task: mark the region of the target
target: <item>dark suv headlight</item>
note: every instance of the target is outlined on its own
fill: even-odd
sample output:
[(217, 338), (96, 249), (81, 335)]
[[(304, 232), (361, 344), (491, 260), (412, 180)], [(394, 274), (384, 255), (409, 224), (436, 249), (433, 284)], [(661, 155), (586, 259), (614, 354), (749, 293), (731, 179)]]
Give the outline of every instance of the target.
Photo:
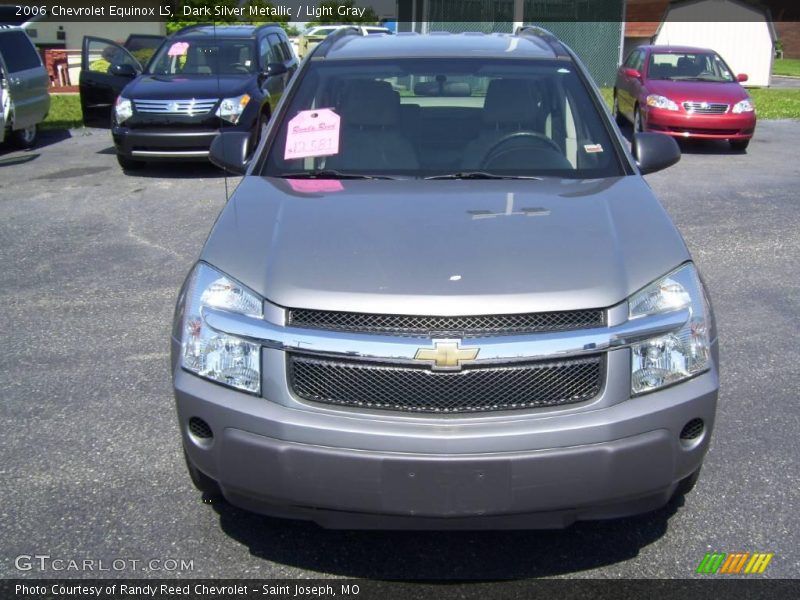
[(236, 124), (240, 118), (245, 108), (252, 98), (247, 94), (243, 94), (236, 97), (223, 99), (220, 104), (216, 112), (217, 116), (234, 124)]
[(131, 100), (123, 97), (119, 96), (116, 101), (114, 109), (115, 118), (117, 123), (121, 124), (133, 115), (133, 109)]

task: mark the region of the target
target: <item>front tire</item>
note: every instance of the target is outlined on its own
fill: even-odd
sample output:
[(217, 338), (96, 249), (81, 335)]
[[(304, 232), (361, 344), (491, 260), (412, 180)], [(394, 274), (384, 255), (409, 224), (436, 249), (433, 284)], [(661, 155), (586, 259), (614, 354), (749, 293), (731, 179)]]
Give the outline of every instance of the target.
[(674, 493), (674, 497), (684, 496), (692, 491), (699, 479), (701, 468), (700, 466), (697, 470), (679, 482)]
[(200, 471), (191, 461), (185, 449), (184, 450), (184, 455), (186, 466), (193, 484), (197, 490), (203, 493), (204, 497), (213, 498), (220, 498), (222, 494), (217, 482)]
[(746, 150), (750, 142), (749, 138), (744, 140), (730, 140), (729, 143), (732, 150), (744, 152)]
[(143, 162), (130, 159), (119, 154), (117, 154), (117, 160), (119, 165), (124, 171), (131, 170), (136, 170), (145, 167)]
[(38, 128), (36, 124), (34, 124), (27, 127), (13, 132), (13, 138), (17, 146), (24, 149), (28, 149), (33, 148), (36, 142), (38, 134)]

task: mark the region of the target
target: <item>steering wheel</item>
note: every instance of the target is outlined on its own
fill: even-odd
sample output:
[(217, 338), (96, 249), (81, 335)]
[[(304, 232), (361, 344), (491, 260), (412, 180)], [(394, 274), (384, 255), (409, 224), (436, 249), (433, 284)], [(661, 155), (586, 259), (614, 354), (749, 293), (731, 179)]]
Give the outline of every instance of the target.
[(250, 70), (245, 64), (241, 63), (234, 63), (230, 65), (231, 70), (234, 71), (244, 73), (248, 73), (251, 71)]
[(480, 162), (481, 168), (486, 168), (491, 162), (508, 153), (519, 150), (519, 147), (513, 147), (505, 148), (505, 146), (509, 146), (515, 142), (522, 140), (524, 144), (534, 144), (538, 146), (548, 146), (562, 156), (562, 150), (554, 141), (543, 134), (531, 131), (519, 131), (507, 134), (494, 143), (484, 154)]

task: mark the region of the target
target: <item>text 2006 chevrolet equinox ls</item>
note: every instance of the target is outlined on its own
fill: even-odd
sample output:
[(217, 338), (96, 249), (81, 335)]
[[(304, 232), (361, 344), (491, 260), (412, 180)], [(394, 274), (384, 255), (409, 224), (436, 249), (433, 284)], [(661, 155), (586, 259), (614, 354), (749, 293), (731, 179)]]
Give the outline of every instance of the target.
[(221, 133), (210, 152), (216, 163), (248, 172), (218, 219), (179, 296), (172, 337), (174, 386), (181, 433), (192, 480), (206, 493), (220, 493), (232, 504), (262, 513), (313, 520), (327, 527), (432, 528), (518, 528), (565, 526), (576, 520), (615, 517), (653, 510), (694, 485), (710, 441), (718, 390), (716, 330), (706, 292), (681, 236), (641, 176), (680, 159), (674, 140), (659, 134), (636, 133), (629, 155), (584, 67), (570, 50), (544, 30), (529, 28), (512, 35), (361, 36), (345, 29), (328, 37), (297, 72), (256, 151), (249, 152), (247, 133)]

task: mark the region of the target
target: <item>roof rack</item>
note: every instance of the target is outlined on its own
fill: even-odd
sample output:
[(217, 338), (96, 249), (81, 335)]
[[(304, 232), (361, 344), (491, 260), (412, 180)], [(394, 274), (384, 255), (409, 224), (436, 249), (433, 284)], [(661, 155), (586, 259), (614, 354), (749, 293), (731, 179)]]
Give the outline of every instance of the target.
[(519, 26), (515, 32), (515, 36), (528, 36), (535, 37), (543, 41), (549, 46), (556, 56), (561, 57), (569, 57), (571, 56), (565, 45), (550, 31), (542, 27), (535, 25)]
[(205, 27), (214, 27), (214, 23), (196, 23), (184, 27), (174, 32), (169, 35), (175, 35), (185, 33), (191, 30), (200, 28)]
[(325, 39), (316, 46), (311, 53), (312, 57), (320, 56), (324, 58), (327, 54), (335, 42), (344, 37), (352, 35), (356, 35), (360, 36), (360, 29), (356, 26), (343, 26), (326, 36)]

